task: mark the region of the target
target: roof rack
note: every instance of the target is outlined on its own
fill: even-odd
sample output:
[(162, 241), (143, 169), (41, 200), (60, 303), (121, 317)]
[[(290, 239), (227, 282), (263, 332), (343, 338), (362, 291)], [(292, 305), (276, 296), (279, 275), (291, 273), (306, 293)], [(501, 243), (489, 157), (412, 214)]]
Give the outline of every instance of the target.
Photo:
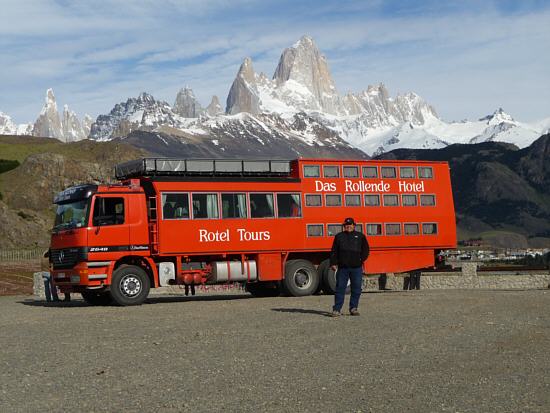
[(115, 166), (115, 175), (117, 179), (121, 180), (146, 176), (260, 176), (264, 177), (271, 176), (284, 177), (291, 176), (291, 160), (239, 160), (217, 159), (185, 159), (163, 158), (143, 158), (119, 164)]

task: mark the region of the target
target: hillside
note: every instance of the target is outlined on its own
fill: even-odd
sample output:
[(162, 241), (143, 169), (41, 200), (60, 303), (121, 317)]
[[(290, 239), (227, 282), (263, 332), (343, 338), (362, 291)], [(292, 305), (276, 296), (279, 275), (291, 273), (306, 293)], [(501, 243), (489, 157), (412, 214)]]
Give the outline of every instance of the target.
[(52, 203), (54, 194), (67, 187), (77, 183), (85, 183), (108, 182), (112, 180), (113, 168), (116, 163), (144, 156), (145, 152), (125, 144), (114, 142), (98, 143), (87, 140), (66, 144), (54, 139), (16, 136), (0, 136), (0, 159), (20, 162), (19, 167), (0, 174), (0, 249), (39, 247), (46, 247), (49, 242), (49, 230), (52, 225), (54, 211)]
[(458, 144), (435, 150), (399, 149), (380, 156), (379, 159), (416, 159), (446, 161), (450, 163), (459, 239), (464, 239), (481, 237), (489, 244), (506, 247), (533, 247), (550, 246), (550, 133), (541, 137), (528, 147), (520, 150), (515, 145), (493, 142), (466, 145)]

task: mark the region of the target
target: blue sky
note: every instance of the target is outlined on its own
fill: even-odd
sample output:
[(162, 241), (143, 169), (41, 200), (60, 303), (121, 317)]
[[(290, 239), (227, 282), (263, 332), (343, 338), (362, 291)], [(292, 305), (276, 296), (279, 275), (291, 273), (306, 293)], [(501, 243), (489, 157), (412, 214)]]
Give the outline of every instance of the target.
[(172, 105), (179, 89), (188, 84), (205, 107), (213, 94), (217, 95), (224, 106), (230, 86), (243, 59), (252, 57), (254, 69), (272, 76), (283, 49), (292, 45), (303, 35), (311, 36), (327, 59), (339, 93), (360, 92), (372, 84), (384, 83), (392, 96), (413, 91), (429, 102), (444, 120), (477, 119), (501, 107), (518, 120), (528, 122), (550, 117), (550, 1), (523, 0), (511, 1), (436, 0), (406, 1), (365, 0), (361, 1), (235, 0), (101, 0), (88, 2), (63, 0), (0, 0), (0, 82), (0, 111), (9, 114), (17, 123), (34, 122), (43, 104), (46, 88), (53, 88), (59, 108), (66, 104), (81, 117), (86, 112), (94, 117), (109, 112), (115, 104), (146, 91)]

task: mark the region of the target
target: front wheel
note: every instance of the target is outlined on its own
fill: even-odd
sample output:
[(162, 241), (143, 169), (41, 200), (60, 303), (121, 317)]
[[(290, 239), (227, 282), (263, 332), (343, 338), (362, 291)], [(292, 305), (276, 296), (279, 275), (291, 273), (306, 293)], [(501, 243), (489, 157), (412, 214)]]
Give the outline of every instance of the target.
[(138, 305), (142, 304), (148, 295), (150, 287), (150, 281), (148, 276), (144, 270), (139, 267), (130, 265), (118, 268), (113, 274), (111, 288), (111, 295), (114, 303), (121, 306), (125, 306)]
[(289, 260), (286, 264), (285, 271), (284, 286), (289, 295), (297, 297), (300, 296), (305, 296), (314, 294), (317, 290), (319, 285), (319, 276), (317, 270), (310, 261), (300, 259), (295, 260)]

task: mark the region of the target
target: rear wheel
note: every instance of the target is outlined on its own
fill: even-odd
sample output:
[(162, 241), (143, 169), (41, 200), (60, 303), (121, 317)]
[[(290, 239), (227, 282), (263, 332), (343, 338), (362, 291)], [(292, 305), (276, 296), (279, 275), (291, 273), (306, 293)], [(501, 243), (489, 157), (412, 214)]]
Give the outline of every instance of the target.
[[(334, 295), (336, 290), (336, 271), (332, 270), (330, 266), (329, 260), (324, 260), (319, 266), (318, 271), (320, 275), (321, 279), (321, 288), (325, 294), (330, 295)], [(346, 293), (350, 293), (350, 282), (348, 279), (348, 284), (346, 289)]]
[(120, 267), (113, 273), (111, 288), (111, 295), (114, 303), (123, 306), (138, 305), (142, 304), (148, 295), (150, 287), (150, 281), (148, 276), (144, 270), (136, 266), (130, 265), (128, 266)]
[(293, 260), (287, 261), (285, 269), (285, 277), (283, 284), (289, 295), (296, 296), (305, 296), (314, 294), (319, 286), (319, 276), (317, 271), (311, 262), (303, 259), (299, 259), (297, 260)]
[(318, 271), (321, 278), (321, 287), (324, 293), (330, 295), (334, 295), (336, 288), (336, 272), (330, 268), (330, 264), (329, 260), (324, 260), (319, 266)]
[(107, 292), (85, 291), (84, 290), (81, 294), (85, 302), (90, 305), (95, 306), (102, 306), (109, 305), (112, 300), (110, 294)]

